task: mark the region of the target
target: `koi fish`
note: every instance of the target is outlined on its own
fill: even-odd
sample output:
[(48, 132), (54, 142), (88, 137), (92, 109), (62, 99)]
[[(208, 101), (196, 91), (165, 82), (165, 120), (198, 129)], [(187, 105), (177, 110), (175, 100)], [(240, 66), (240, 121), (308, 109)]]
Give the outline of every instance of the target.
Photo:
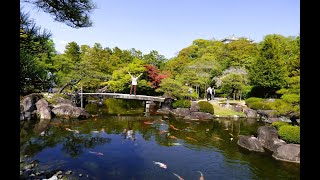
[(174, 173), (173, 173), (175, 176), (179, 178), (179, 180), (184, 180), (182, 177)]
[(198, 171), (200, 173), (200, 177), (199, 180), (204, 180), (204, 178), (202, 172)]
[(103, 154), (104, 153), (98, 152), (89, 151), (89, 153), (102, 156)]
[(186, 137), (186, 139), (190, 140), (197, 141), (197, 140), (190, 137)]
[(159, 131), (159, 134), (169, 133), (167, 132), (169, 131), (161, 130), (163, 131)]
[(171, 135), (167, 137), (169, 137), (169, 138), (173, 139), (177, 139), (177, 137)]
[(157, 162), (153, 161), (154, 163), (158, 165), (162, 168), (166, 169), (167, 167), (168, 166), (160, 162)]
[(171, 143), (169, 144), (175, 146), (182, 145), (180, 143)]
[(76, 133), (80, 133), (79, 132), (78, 130), (73, 130), (69, 128), (64, 128), (68, 131), (71, 131)]
[(153, 124), (153, 122), (147, 121), (145, 121), (144, 124), (151, 125)]
[(170, 125), (171, 128), (175, 130), (180, 130), (172, 125)]

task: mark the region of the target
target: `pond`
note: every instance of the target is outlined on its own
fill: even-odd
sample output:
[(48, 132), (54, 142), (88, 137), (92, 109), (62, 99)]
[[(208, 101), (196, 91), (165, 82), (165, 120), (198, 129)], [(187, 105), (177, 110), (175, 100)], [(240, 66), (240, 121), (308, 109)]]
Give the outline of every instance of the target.
[[(22, 122), (20, 133), (20, 155), (24, 160), (21, 167), (32, 161), (38, 161), (37, 171), (73, 171), (70, 175), (62, 174), (70, 179), (125, 179), (179, 179), (174, 174), (178, 175), (185, 179), (199, 179), (201, 171), (205, 179), (300, 179), (300, 164), (284, 162), (273, 159), (270, 152), (250, 152), (237, 145), (238, 135), (256, 135), (257, 128), (264, 124), (254, 119), (241, 118), (235, 119), (220, 118), (207, 121), (186, 121), (182, 119), (153, 114), (148, 115), (144, 113), (143, 103), (134, 101), (126, 102), (119, 100), (107, 100), (105, 106), (100, 107), (95, 104), (88, 104), (85, 109), (95, 116), (85, 120), (70, 120), (54, 118), (50, 121), (32, 122)], [(161, 167), (158, 162), (165, 164), (166, 168)], [(80, 173), (82, 177), (78, 178)]]

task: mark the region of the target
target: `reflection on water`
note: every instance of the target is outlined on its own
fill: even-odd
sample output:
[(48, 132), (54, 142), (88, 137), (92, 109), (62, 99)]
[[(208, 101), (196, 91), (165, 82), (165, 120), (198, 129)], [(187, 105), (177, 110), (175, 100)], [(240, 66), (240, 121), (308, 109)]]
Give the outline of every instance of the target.
[[(199, 179), (200, 175), (199, 170), (203, 173), (205, 179), (300, 179), (300, 165), (278, 161), (272, 158), (270, 152), (263, 153), (251, 152), (241, 148), (236, 143), (239, 135), (255, 135), (258, 127), (264, 124), (251, 119), (218, 119), (207, 121), (187, 121), (180, 119), (166, 119), (161, 116), (154, 115), (146, 116), (139, 109), (141, 105), (133, 108), (128, 106), (130, 110), (127, 115), (123, 112), (125, 108), (118, 109), (116, 113), (109, 114), (108, 105), (100, 109), (88, 106), (94, 114), (100, 114), (87, 120), (68, 120), (56, 119), (34, 123), (25, 122), (21, 127), (21, 156), (28, 155), (30, 159), (39, 161), (39, 168), (43, 170), (53, 169), (72, 170), (74, 175), (82, 174), (88, 175), (87, 179), (177, 179), (173, 172), (185, 179)], [(153, 162), (160, 162), (168, 166), (165, 170)], [(116, 108), (112, 106), (113, 112)]]

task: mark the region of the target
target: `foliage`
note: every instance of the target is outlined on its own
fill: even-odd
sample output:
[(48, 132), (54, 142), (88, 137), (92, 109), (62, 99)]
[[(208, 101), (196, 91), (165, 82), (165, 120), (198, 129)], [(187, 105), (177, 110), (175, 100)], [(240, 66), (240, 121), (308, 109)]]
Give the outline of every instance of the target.
[(298, 105), (292, 105), (292, 104), (281, 99), (276, 99), (274, 102), (270, 102), (271, 108), (275, 110), (276, 110), (276, 114), (279, 116), (291, 116), (289, 115), (293, 113), (296, 114), (298, 116), (300, 116), (300, 106)]
[(275, 92), (285, 85), (286, 81), (285, 78), (287, 77), (288, 73), (286, 69), (285, 62), (285, 58), (282, 53), (283, 53), (283, 48), (286, 43), (286, 38), (280, 35), (273, 34), (267, 35), (261, 43), (259, 47), (259, 57), (252, 63), (249, 74), (251, 82), (251, 85), (256, 86), (261, 88), (262, 92), (261, 96), (270, 97), (275, 94)]
[(278, 132), (280, 138), (288, 143), (296, 143), (300, 144), (300, 127), (298, 126), (286, 125), (282, 125), (284, 126), (280, 126)]
[(51, 34), (46, 31), (41, 32), (40, 27), (36, 26), (33, 20), (29, 19), (29, 15), (22, 12), (20, 14), (20, 83), (20, 93), (25, 94), (36, 91), (43, 91), (47, 86), (49, 84), (46, 80), (47, 71), (48, 63), (52, 63), (50, 58), (55, 51), (53, 47), (53, 42), (49, 40)]
[(251, 98), (247, 98), (245, 101), (246, 105), (248, 106), (252, 103), (256, 102), (260, 102), (264, 100), (262, 98), (254, 97), (249, 97)]
[(272, 107), (269, 102), (259, 101), (261, 102), (254, 102), (249, 104), (248, 107), (255, 110), (261, 109), (259, 110), (271, 110), (272, 108)]
[(200, 106), (200, 111), (203, 112), (214, 114), (214, 109), (212, 104), (206, 101), (200, 101), (199, 103), (198, 101), (199, 108)]
[(92, 23), (89, 17), (89, 15), (92, 11), (92, 10), (96, 8), (94, 4), (89, 0), (75, 0), (71, 1), (57, 0), (23, 0), (23, 2), (27, 2), (32, 4), (34, 5), (45, 12), (50, 14), (54, 16), (54, 20), (60, 22), (62, 22), (71, 27), (76, 28), (88, 27), (92, 26)]
[(68, 95), (60, 93), (54, 93), (52, 97), (50, 98), (49, 99), (46, 95), (45, 98), (45, 100), (50, 104), (56, 104), (57, 102), (57, 98), (61, 97), (65, 99), (70, 99), (70, 97)]
[(163, 79), (168, 77), (168, 75), (164, 74), (160, 74), (160, 73), (159, 69), (156, 66), (152, 65), (147, 65), (149, 64), (145, 65), (146, 70), (147, 72), (150, 85), (153, 89), (157, 89), (162, 80)]
[(254, 86), (247, 85), (245, 86), (244, 86), (241, 93), (242, 93), (242, 98), (245, 99), (249, 98), (250, 96), (251, 91), (253, 87)]
[(190, 108), (191, 106), (191, 101), (189, 100), (177, 100), (172, 103), (173, 108)]
[(290, 125), (290, 123), (282, 121), (278, 121), (274, 122), (270, 125), (272, 126), (279, 130), (280, 127), (284, 125)]

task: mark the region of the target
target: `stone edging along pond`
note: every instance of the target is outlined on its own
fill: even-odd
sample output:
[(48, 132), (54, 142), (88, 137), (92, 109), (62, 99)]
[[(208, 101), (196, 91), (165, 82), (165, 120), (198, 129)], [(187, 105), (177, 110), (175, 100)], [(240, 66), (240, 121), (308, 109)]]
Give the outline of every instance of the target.
[[(250, 151), (261, 152), (265, 152), (265, 148), (266, 149), (274, 153), (271, 156), (277, 160), (296, 163), (300, 163), (300, 144), (287, 144), (284, 140), (279, 139), (278, 132), (276, 128), (269, 125), (260, 126), (257, 131), (257, 137), (252, 136), (247, 136), (239, 135), (239, 138), (237, 142), (238, 145)], [(199, 112), (199, 105), (197, 105), (197, 102), (192, 101), (190, 108), (177, 108), (175, 109), (167, 107), (162, 108), (157, 111), (157, 113), (166, 115), (171, 114), (178, 117), (183, 117), (184, 120), (209, 120), (215, 118), (239, 118), (239, 116), (225, 116), (213, 115), (209, 113)], [(257, 118), (257, 120), (262, 120), (267, 123), (271, 123), (275, 121), (290, 121), (290, 119), (286, 118), (285, 119), (277, 117), (272, 116), (272, 113), (266, 113), (262, 115), (259, 115), (260, 111), (256, 111), (249, 108), (242, 104), (240, 109), (237, 105), (238, 110), (243, 111), (246, 118)], [(229, 106), (225, 108), (230, 108)], [(264, 111), (261, 112), (264, 113)]]

